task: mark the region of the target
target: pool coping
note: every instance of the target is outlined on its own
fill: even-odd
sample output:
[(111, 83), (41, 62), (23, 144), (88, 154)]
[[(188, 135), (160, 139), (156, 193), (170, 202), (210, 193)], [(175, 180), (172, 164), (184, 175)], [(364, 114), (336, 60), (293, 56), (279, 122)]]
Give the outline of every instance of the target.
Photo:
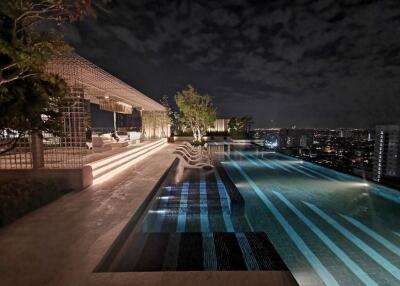
[(104, 270), (109, 268), (121, 249), (131, 233), (135, 228), (144, 215), (146, 210), (150, 207), (152, 201), (159, 191), (160, 188), (164, 183), (171, 170), (176, 167), (179, 163), (179, 159), (175, 158), (171, 164), (164, 172), (152, 189), (126, 224), (118, 235), (114, 240), (94, 269), (92, 273), (110, 273), (110, 271)]

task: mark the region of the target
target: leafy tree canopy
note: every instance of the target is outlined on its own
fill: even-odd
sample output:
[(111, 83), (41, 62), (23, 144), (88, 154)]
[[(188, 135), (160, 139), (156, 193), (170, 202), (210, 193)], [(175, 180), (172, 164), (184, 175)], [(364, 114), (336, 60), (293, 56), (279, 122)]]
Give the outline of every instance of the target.
[(8, 83), (18, 79), (34, 76), (42, 72), (49, 59), (54, 56), (60, 55), (70, 50), (70, 49), (61, 36), (56, 33), (51, 27), (60, 26), (67, 21), (75, 21), (84, 14), (91, 13), (90, 6), (90, 1), (84, 0), (9, 0), (0, 2), (0, 65), (1, 69), (0, 78), (0, 86), (3, 87)]
[[(0, 146), (0, 154), (9, 151), (14, 148), (17, 143), (26, 132), (37, 132), (42, 131), (52, 133), (56, 135), (61, 135), (62, 129), (61, 123), (62, 121), (62, 108), (68, 105), (67, 95), (68, 91), (65, 81), (58, 77), (49, 75), (48, 77), (43, 76), (39, 78), (31, 77), (24, 79), (19, 79), (11, 83), (7, 92), (1, 94), (0, 99), (0, 136), (3, 140)], [(29, 94), (26, 93), (29, 89)]]
[(90, 1), (84, 0), (9, 0), (0, 2), (0, 133), (0, 154), (8, 151), (15, 147), (16, 143), (23, 134), (35, 131), (43, 131), (58, 134), (60, 130), (61, 109), (65, 102), (65, 98), (68, 92), (68, 88), (64, 81), (57, 76), (46, 74), (45, 69), (48, 62), (52, 57), (64, 54), (71, 50), (60, 35), (56, 32), (55, 27), (62, 26), (65, 22), (78, 20), (80, 16), (90, 13)]
[(249, 132), (252, 124), (253, 122), (251, 116), (245, 115), (241, 117), (232, 117), (229, 121), (228, 125), (231, 136), (236, 139), (243, 139), (247, 138)]
[(212, 127), (216, 118), (216, 110), (212, 103), (212, 98), (208, 95), (203, 95), (199, 94), (197, 90), (189, 84), (186, 88), (181, 91), (176, 93), (175, 98), (176, 103), (180, 111), (185, 124), (187, 126), (193, 131), (194, 141), (201, 141), (202, 136), (206, 133), (207, 128)]

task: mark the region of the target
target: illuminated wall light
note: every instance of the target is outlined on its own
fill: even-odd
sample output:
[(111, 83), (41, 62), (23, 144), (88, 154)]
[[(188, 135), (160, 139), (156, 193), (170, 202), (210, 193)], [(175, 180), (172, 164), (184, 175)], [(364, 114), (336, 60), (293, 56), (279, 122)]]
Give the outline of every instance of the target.
[(127, 156), (133, 154), (135, 154), (144, 149), (147, 149), (158, 144), (159, 143), (157, 140), (157, 142), (149, 144), (147, 144), (141, 147), (133, 149), (133, 150), (125, 152), (122, 153), (114, 156), (112, 156), (106, 159), (89, 164), (92, 168), (94, 170), (103, 166), (111, 162)]
[(92, 166), (92, 168), (93, 170), (103, 166), (104, 165), (117, 159), (122, 158), (126, 156), (131, 154), (136, 153), (141, 150), (148, 148), (151, 146), (157, 145), (160, 142), (165, 141), (165, 139), (161, 139), (153, 143), (142, 146), (120, 154), (98, 161), (88, 164), (88, 165)]
[(355, 182), (351, 184), (355, 185), (353, 186), (362, 187), (370, 187), (370, 185), (366, 182)]
[(174, 196), (161, 196), (156, 199), (163, 200), (167, 200), (175, 198)]
[[(126, 163), (130, 160), (145, 153), (149, 150), (151, 150), (151, 148), (147, 148), (143, 150), (142, 151), (133, 153), (128, 156), (124, 156), (124, 159), (118, 160), (110, 164), (104, 166), (100, 168), (93, 170), (93, 177), (95, 177), (113, 168)], [(152, 146), (159, 146), (165, 143), (161, 143), (156, 145)]]
[(116, 168), (97, 178), (93, 181), (93, 185), (96, 185), (104, 182), (110, 179), (116, 175), (146, 158), (167, 146), (167, 145), (168, 144), (164, 143), (163, 144), (149, 151), (142, 156), (136, 158), (132, 160), (131, 160), (125, 164)]
[[(124, 159), (119, 160), (104, 166), (100, 168), (95, 169), (93, 172), (93, 176), (95, 177), (100, 174), (119, 165), (123, 164), (127, 162), (136, 156), (141, 155), (147, 152), (147, 151), (152, 148), (148, 148), (138, 152), (136, 152), (127, 156), (125, 154)], [(165, 142), (162, 142), (160, 143), (151, 147), (158, 146), (165, 144)]]
[(164, 214), (168, 212), (169, 211), (165, 209), (162, 209), (158, 210), (149, 210), (149, 213), (151, 213)]

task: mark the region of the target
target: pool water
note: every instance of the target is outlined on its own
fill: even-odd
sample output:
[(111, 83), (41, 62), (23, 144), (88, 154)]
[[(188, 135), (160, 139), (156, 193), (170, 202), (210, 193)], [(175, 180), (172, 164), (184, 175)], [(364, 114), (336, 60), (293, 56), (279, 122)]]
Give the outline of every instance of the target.
[(99, 267), (98, 271), (103, 272), (181, 271), (238, 271), (283, 270), (287, 272), (287, 268), (272, 245), (265, 232), (254, 232), (245, 215), (243, 198), (233, 184), (229, 186), (223, 182), (220, 171), (224, 177), (228, 175), (221, 170), (202, 171), (185, 169), (181, 178), (175, 179), (178, 172), (175, 167), (169, 173), (149, 207), (134, 229), (120, 246), (115, 256)]
[(227, 144), (209, 145), (218, 167), (210, 171), (186, 170), (178, 173), (176, 164), (161, 181), (155, 194), (132, 228), (122, 232), (115, 246), (97, 270), (101, 272), (150, 271), (290, 271), (299, 285), (347, 285), (351, 286), (364, 285), (400, 285), (400, 192), (383, 186), (275, 152), (267, 152), (258, 147)]
[(326, 168), (277, 153), (264, 151), (260, 148), (250, 147), (238, 147), (225, 145), (223, 150), (219, 147), (218, 157), (230, 177), (244, 198), (246, 219), (254, 232), (265, 232), (275, 248), (299, 284), (306, 285), (400, 285), (400, 192), (395, 190)]

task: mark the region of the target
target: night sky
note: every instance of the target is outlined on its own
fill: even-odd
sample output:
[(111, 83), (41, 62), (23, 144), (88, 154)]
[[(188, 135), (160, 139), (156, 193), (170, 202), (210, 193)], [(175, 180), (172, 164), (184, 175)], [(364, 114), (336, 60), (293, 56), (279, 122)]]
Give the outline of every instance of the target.
[(382, 123), (400, 123), (400, 0), (292, 0), (184, 1), (114, 0), (104, 4), (95, 1), (96, 18), (88, 18), (66, 29), (65, 37), (78, 53), (156, 100), (167, 94), (172, 101), (174, 93), (190, 83), (202, 92), (213, 96), (219, 118), (248, 114), (253, 116), (256, 127), (287, 127), (294, 125), (301, 127), (369, 127)]

